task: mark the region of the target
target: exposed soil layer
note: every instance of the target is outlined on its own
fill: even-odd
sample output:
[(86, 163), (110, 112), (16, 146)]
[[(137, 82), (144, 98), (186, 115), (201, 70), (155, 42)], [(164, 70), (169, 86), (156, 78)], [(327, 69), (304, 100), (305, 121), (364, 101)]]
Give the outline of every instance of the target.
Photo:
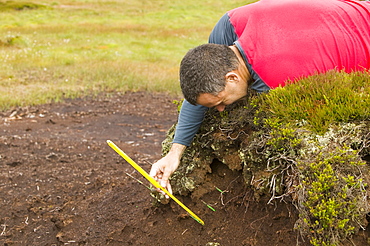
[[(161, 157), (161, 142), (165, 137), (166, 132), (176, 120), (177, 115), (176, 106), (169, 95), (138, 92), (100, 98), (71, 100), (61, 103), (14, 109), (0, 114), (0, 245), (158, 245), (167, 246), (256, 245), (309, 245), (294, 229), (297, 213), (291, 203), (277, 202), (273, 205), (267, 205), (268, 198), (261, 198), (257, 201), (251, 192), (244, 185), (241, 171), (232, 171), (222, 164), (216, 162), (212, 163), (212, 172), (207, 175), (208, 186), (215, 186), (214, 190), (194, 199), (177, 195), (178, 198), (205, 222), (204, 227), (198, 223), (173, 201), (165, 205), (155, 203), (147, 188), (148, 182), (106, 144), (106, 140), (112, 140), (143, 168), (149, 172), (151, 164)], [(368, 233), (362, 230), (348, 245), (367, 245)]]

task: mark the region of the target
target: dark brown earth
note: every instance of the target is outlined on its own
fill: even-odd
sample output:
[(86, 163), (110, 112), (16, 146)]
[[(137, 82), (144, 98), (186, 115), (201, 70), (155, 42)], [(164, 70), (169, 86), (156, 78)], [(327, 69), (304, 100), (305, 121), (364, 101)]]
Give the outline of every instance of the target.
[[(222, 245), (226, 246), (241, 245), (249, 246), (256, 245), (308, 245), (293, 228), (298, 215), (291, 204), (277, 201), (274, 205), (266, 205), (268, 198), (255, 199), (251, 191), (244, 187), (241, 172), (235, 172), (216, 162), (212, 166), (212, 171), (206, 181), (225, 192), (221, 193), (216, 189), (193, 201), (190, 197), (175, 196), (206, 222), (204, 227), (188, 216), (186, 212), (173, 201), (166, 205), (157, 205), (145, 186), (149, 183), (106, 144), (106, 140), (112, 140), (145, 170), (149, 171), (151, 164), (161, 157), (161, 142), (165, 137), (166, 132), (175, 121), (177, 116), (176, 105), (172, 103), (173, 98), (164, 94), (137, 92), (101, 98), (71, 100), (61, 103), (14, 109), (0, 114), (0, 245), (122, 245), (201, 246)], [(362, 231), (351, 241), (344, 243), (350, 245), (367, 245), (368, 234)]]

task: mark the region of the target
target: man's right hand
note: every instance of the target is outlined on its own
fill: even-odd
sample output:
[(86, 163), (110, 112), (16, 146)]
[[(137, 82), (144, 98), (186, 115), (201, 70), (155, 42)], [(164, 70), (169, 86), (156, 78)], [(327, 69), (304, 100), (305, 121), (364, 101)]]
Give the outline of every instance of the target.
[[(152, 176), (161, 186), (165, 188), (172, 194), (172, 188), (169, 181), (169, 178), (178, 167), (180, 162), (181, 157), (183, 153), (186, 148), (186, 146), (180, 144), (174, 143), (171, 148), (167, 155), (162, 158), (152, 165), (150, 172), (150, 176)], [(167, 196), (166, 194), (166, 198), (168, 198)]]

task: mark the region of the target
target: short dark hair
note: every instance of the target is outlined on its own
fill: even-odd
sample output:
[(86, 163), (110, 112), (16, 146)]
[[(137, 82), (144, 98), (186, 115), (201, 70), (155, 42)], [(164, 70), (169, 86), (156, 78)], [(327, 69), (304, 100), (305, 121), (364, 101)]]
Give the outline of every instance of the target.
[(180, 66), (180, 83), (183, 95), (188, 102), (195, 105), (200, 94), (205, 93), (209, 93), (215, 95), (224, 90), (226, 81), (225, 75), (229, 72), (238, 69), (239, 62), (237, 57), (231, 48), (225, 45), (211, 44), (203, 44), (188, 51), (182, 60)]

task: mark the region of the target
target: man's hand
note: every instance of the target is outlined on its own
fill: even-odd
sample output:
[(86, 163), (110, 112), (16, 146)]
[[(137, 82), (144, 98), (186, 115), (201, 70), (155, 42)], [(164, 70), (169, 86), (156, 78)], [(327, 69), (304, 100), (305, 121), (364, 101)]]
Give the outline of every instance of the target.
[[(186, 147), (186, 146), (179, 144), (174, 143), (171, 148), (168, 154), (164, 157), (153, 164), (151, 169), (150, 172), (150, 176), (152, 176), (161, 186), (165, 188), (172, 194), (172, 189), (170, 184), (169, 179), (173, 172), (178, 168), (180, 161), (182, 155)], [(168, 198), (167, 194), (165, 198)]]

